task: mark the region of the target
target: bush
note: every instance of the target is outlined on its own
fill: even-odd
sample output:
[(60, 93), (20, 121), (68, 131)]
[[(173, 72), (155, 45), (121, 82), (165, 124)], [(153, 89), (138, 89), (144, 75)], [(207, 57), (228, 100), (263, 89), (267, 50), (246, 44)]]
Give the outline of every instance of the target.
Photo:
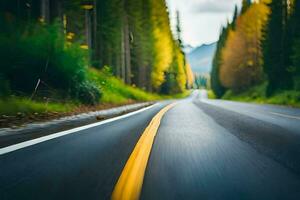
[(217, 98), (213, 91), (214, 90), (208, 90), (207, 95), (208, 93), (208, 98), (211, 99), (216, 99)]
[(79, 44), (67, 44), (63, 35), (58, 25), (47, 25), (35, 24), (29, 25), (25, 31), (18, 30), (14, 33), (10, 34), (0, 34), (0, 58), (2, 63), (0, 71), (3, 75), (3, 79), (9, 81), (11, 90), (13, 94), (22, 95), (31, 95), (34, 91), (37, 84), (41, 79), (38, 89), (51, 91), (55, 90), (64, 98), (72, 97), (77, 99), (83, 103), (94, 104), (99, 101), (100, 91), (91, 83), (87, 81), (87, 69), (89, 65), (89, 60), (88, 51), (80, 48)]
[(93, 83), (87, 81), (80, 84), (76, 85), (76, 88), (73, 89), (73, 91), (72, 95), (80, 101), (85, 104), (94, 105), (98, 103), (102, 95), (103, 94), (99, 91), (101, 90)]

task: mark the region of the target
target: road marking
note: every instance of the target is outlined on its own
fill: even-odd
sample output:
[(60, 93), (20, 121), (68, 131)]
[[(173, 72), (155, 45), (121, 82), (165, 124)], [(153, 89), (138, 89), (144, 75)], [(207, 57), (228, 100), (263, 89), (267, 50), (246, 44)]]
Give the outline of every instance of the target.
[(24, 148), (40, 143), (50, 140), (60, 137), (77, 132), (91, 128), (105, 124), (122, 119), (132, 116), (145, 111), (152, 108), (158, 104), (159, 103), (152, 105), (130, 113), (113, 118), (99, 122), (83, 126), (68, 130), (56, 133), (42, 137), (30, 140), (16, 144), (7, 147), (1, 148), (0, 149), (0, 155), (6, 154), (20, 149)]
[(164, 114), (177, 103), (172, 103), (164, 108), (153, 118), (148, 126), (143, 133), (130, 156), (113, 191), (111, 199), (114, 200), (138, 200), (141, 192), (144, 176), (147, 164), (155, 137), (160, 124), (162, 118)]
[(287, 118), (300, 120), (300, 117), (296, 116), (288, 115), (283, 114), (274, 112), (270, 112), (271, 114), (283, 117), (286, 117)]

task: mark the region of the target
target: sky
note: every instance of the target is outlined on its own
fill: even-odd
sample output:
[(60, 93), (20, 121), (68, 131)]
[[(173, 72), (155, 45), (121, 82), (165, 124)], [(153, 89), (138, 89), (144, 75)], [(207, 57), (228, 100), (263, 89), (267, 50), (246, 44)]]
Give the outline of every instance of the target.
[(167, 0), (167, 2), (169, 9), (171, 21), (173, 28), (175, 25), (175, 11), (179, 9), (181, 20), (182, 34), (182, 38), (186, 46), (187, 45), (191, 45), (195, 47), (204, 44), (208, 44), (217, 41), (218, 39), (222, 24), (225, 25), (228, 19), (231, 20), (233, 15), (234, 7), (237, 4), (240, 8), (241, 0)]

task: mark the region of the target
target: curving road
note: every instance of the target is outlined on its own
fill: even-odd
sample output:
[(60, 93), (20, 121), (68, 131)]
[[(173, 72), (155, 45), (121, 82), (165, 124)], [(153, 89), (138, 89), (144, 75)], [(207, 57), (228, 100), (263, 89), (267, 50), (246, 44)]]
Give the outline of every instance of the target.
[[(218, 100), (207, 100), (205, 91), (196, 91), (188, 98), (180, 101), (163, 116), (154, 142), (145, 172), (140, 199), (166, 200), (181, 199), (235, 199), (239, 200), (248, 199), (300, 199), (300, 110), (277, 106), (249, 104)], [(142, 112), (120, 119), (82, 130), (0, 155), (0, 199), (44, 199), (109, 199), (126, 163), (141, 135), (152, 119), (159, 111), (172, 102), (162, 102)]]

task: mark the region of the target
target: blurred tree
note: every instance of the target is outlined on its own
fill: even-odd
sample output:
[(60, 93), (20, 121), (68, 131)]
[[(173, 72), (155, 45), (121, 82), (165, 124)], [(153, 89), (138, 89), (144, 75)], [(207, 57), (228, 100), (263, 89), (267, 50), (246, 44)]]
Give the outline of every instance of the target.
[(186, 63), (186, 72), (187, 84), (187, 88), (189, 88), (189, 89), (193, 87), (194, 81), (194, 74), (189, 63)]
[(242, 0), (242, 7), (241, 12), (242, 14), (246, 12), (247, 10), (251, 5), (252, 4), (251, 0)]
[(290, 44), (290, 38), (287, 37), (287, 29), (288, 17), (287, 13), (288, 13), (287, 0), (278, 0), (276, 1), (272, 1), (269, 5), (271, 11), (268, 22), (265, 36), (263, 45), (264, 51), (264, 70), (268, 77), (268, 81), (269, 81), (267, 89), (267, 96), (272, 95), (276, 90), (281, 89), (286, 89), (291, 88), (292, 84), (291, 74), (288, 70), (289, 62), (290, 58), (288, 49), (287, 44)]
[[(18, 27), (24, 26), (23, 31), (30, 25), (35, 25), (50, 26), (54, 23), (60, 32), (62, 39), (66, 39), (66, 44), (63, 40), (60, 47), (68, 47), (75, 43), (79, 43), (91, 56), (87, 59), (91, 60), (91, 65), (100, 68), (107, 66), (111, 66), (113, 74), (122, 79), (128, 84), (136, 85), (149, 91), (159, 91), (166, 78), (171, 79), (171, 91), (183, 91), (187, 85), (191, 85), (192, 79), (192, 73), (190, 68), (186, 63), (185, 56), (182, 50), (181, 29), (180, 25), (179, 12), (177, 19), (178, 23), (177, 27), (177, 35), (173, 36), (171, 30), (168, 11), (165, 0), (56, 0), (30, 0), (26, 1), (16, 0), (4, 0), (0, 2), (0, 26), (4, 29), (6, 34), (16, 32), (15, 25), (9, 25), (18, 23)], [(50, 49), (54, 51), (58, 43), (50, 45)], [(28, 32), (24, 31), (25, 34), (19, 34), (25, 37)], [(172, 73), (172, 76), (166, 76), (167, 73)], [(5, 23), (5, 21), (11, 21), (11, 23)]]
[(222, 51), (225, 45), (225, 43), (227, 39), (228, 33), (230, 29), (228, 25), (226, 28), (222, 28), (222, 29), (217, 45), (217, 47), (213, 60), (211, 75), (211, 87), (217, 98), (221, 98), (224, 94), (226, 90), (224, 86), (222, 84), (220, 80), (220, 67), (222, 63)]
[(176, 37), (178, 38), (176, 38), (178, 42), (180, 48), (182, 49), (184, 45), (183, 46), (182, 35), (181, 37), (182, 32), (181, 27), (180, 14), (178, 10), (176, 12)]
[(293, 12), (291, 18), (291, 24), (293, 35), (293, 45), (292, 52), (293, 50), (292, 57), (292, 67), (291, 71), (293, 72), (294, 82), (295, 89), (299, 91), (300, 89), (300, 0), (295, 0), (294, 5)]
[(237, 22), (236, 31), (230, 30), (226, 44), (226, 45), (222, 52), (222, 59), (223, 61), (220, 70), (220, 78), (223, 85), (227, 88), (231, 89), (236, 92), (243, 91), (254, 85), (258, 83), (262, 80), (263, 73), (262, 66), (262, 52), (260, 43), (262, 36), (262, 31), (265, 24), (268, 13), (268, 9), (266, 5), (262, 3), (254, 3), (249, 7), (247, 11), (238, 18)]
[(235, 6), (234, 13), (232, 23), (231, 25), (233, 30), (235, 30), (236, 26), (236, 22), (239, 15), (238, 10), (238, 8), (236, 4)]
[(151, 83), (154, 90), (158, 91), (165, 80), (164, 81), (165, 72), (167, 72), (172, 62), (173, 54), (173, 42), (169, 19), (169, 15), (167, 11), (166, 2), (163, 0), (152, 0), (151, 3), (151, 16), (153, 36), (154, 54), (153, 64), (151, 74)]
[(121, 0), (97, 0), (98, 9), (98, 17), (97, 21), (98, 27), (97, 37), (99, 41), (99, 66), (102, 67), (106, 65), (112, 67), (113, 72), (116, 76), (124, 79), (125, 73), (123, 45), (124, 40), (123, 39), (123, 25), (122, 21), (123, 15), (123, 5)]

